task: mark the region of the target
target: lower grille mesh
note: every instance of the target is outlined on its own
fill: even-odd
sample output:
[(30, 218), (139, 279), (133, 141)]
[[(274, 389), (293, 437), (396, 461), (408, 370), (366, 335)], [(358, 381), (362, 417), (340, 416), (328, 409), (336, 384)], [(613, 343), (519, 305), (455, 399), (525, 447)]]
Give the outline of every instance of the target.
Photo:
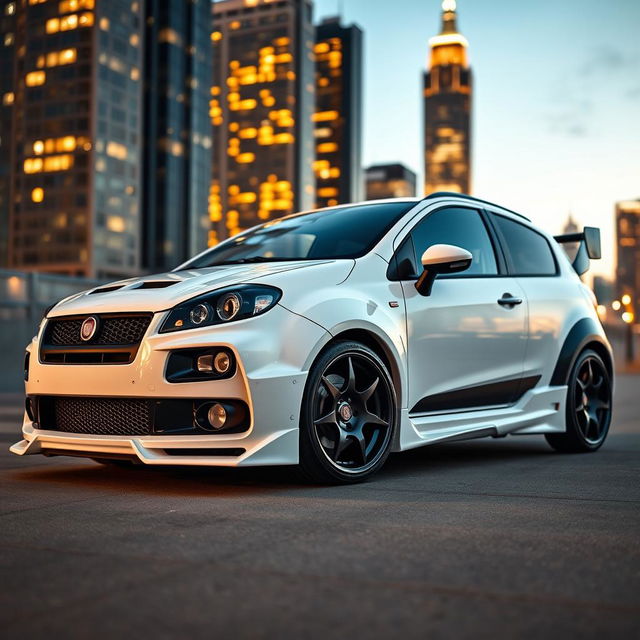
[(148, 400), (140, 399), (132, 399), (57, 397), (54, 402), (56, 430), (64, 432), (104, 435), (147, 435), (151, 433), (153, 421), (152, 412), (152, 405)]

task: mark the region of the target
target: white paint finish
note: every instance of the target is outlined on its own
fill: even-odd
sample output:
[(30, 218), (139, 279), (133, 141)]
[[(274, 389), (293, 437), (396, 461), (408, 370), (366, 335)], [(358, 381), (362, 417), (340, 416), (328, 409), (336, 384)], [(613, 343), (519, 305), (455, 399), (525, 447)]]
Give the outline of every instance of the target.
[(430, 296), (424, 297), (417, 292), (414, 281), (402, 282), (406, 305), (409, 360), (408, 364), (409, 396), (408, 405), (410, 409), (423, 397), (448, 391), (506, 380), (519, 379), (522, 375), (527, 338), (526, 329), (526, 303), (509, 308), (498, 305), (497, 301), (505, 292), (524, 299), (524, 292), (513, 278), (448, 277), (436, 279)]
[[(76, 435), (36, 430), (25, 415), (22, 440), (11, 448), (18, 455), (56, 447), (97, 455), (105, 452), (134, 454), (146, 464), (229, 465), (295, 464), (298, 460), (298, 424), (304, 387), (310, 367), (320, 351), (335, 336), (354, 329), (369, 332), (382, 345), (397, 385), (401, 419), (393, 450), (407, 449), (433, 442), (477, 434), (493, 428), (498, 434), (559, 432), (563, 430), (565, 388), (547, 386), (567, 331), (582, 317), (597, 318), (592, 306), (567, 262), (558, 254), (561, 272), (558, 278), (437, 277), (430, 297), (419, 296), (413, 282), (390, 282), (385, 275), (394, 250), (422, 215), (444, 205), (470, 204), (448, 195), (431, 201), (419, 201), (366, 256), (353, 260), (270, 263), (231, 266), (175, 272), (125, 281), (121, 290), (100, 294), (80, 293), (59, 304), (50, 316), (133, 311), (156, 312), (134, 362), (129, 365), (43, 365), (38, 362), (38, 337), (29, 346), (31, 365), (27, 393), (116, 397), (226, 397), (246, 400), (254, 416), (248, 433), (227, 435), (122, 437)], [(157, 333), (168, 309), (190, 298), (219, 288), (252, 282), (275, 286), (284, 291), (281, 303), (263, 315), (248, 320), (166, 334)], [(408, 409), (424, 396), (523, 376), (542, 375), (541, 383), (511, 407), (409, 417)], [(228, 346), (238, 357), (237, 375), (226, 381), (171, 384), (163, 378), (167, 355), (171, 349), (214, 345)], [(238, 458), (215, 456), (168, 456), (163, 448), (243, 447), (247, 452)], [(176, 280), (176, 284), (166, 288), (137, 290), (138, 283), (151, 280)], [(524, 300), (522, 304), (509, 309), (496, 303), (506, 292)]]

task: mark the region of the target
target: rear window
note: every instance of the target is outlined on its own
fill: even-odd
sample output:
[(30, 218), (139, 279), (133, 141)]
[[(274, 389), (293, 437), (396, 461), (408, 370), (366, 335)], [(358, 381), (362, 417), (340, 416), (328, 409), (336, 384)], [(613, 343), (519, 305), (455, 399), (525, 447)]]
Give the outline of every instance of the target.
[(532, 229), (526, 226), (500, 215), (492, 214), (493, 219), (500, 231), (506, 244), (506, 248), (511, 260), (512, 274), (518, 276), (551, 276), (556, 275), (557, 271), (556, 261), (546, 238)]

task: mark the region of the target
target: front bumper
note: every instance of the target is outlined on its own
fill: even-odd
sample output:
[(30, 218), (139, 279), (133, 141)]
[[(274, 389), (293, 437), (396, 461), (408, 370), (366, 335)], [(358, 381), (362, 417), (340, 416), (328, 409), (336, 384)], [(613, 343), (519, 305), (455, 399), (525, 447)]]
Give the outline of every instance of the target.
[[(325, 330), (308, 320), (278, 305), (262, 316), (229, 324), (158, 335), (157, 330), (165, 316), (163, 312), (155, 315), (133, 363), (125, 365), (65, 365), (43, 364), (39, 361), (37, 339), (29, 345), (30, 356), (29, 379), (26, 383), (26, 394), (32, 396), (75, 396), (117, 398), (168, 398), (237, 399), (246, 403), (250, 412), (250, 426), (242, 433), (191, 435), (112, 436), (77, 434), (39, 429), (25, 412), (22, 431), (23, 439), (9, 449), (16, 454), (80, 455), (90, 457), (122, 456), (136, 458), (144, 464), (239, 466), (296, 464), (298, 460), (298, 421), (311, 352), (330, 337)], [(166, 360), (171, 349), (223, 346), (232, 350), (237, 360), (236, 373), (225, 380), (170, 383), (165, 379)]]

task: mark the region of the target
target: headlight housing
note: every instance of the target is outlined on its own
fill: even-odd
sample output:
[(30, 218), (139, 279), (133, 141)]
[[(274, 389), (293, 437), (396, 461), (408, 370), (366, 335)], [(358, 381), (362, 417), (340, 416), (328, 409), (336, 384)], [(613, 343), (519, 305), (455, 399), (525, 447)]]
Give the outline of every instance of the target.
[(238, 285), (236, 286), (218, 290), (196, 297), (184, 302), (172, 309), (160, 328), (160, 333), (164, 333), (228, 323), (232, 321), (250, 318), (264, 313), (276, 305), (283, 293), (275, 287), (260, 285)]

